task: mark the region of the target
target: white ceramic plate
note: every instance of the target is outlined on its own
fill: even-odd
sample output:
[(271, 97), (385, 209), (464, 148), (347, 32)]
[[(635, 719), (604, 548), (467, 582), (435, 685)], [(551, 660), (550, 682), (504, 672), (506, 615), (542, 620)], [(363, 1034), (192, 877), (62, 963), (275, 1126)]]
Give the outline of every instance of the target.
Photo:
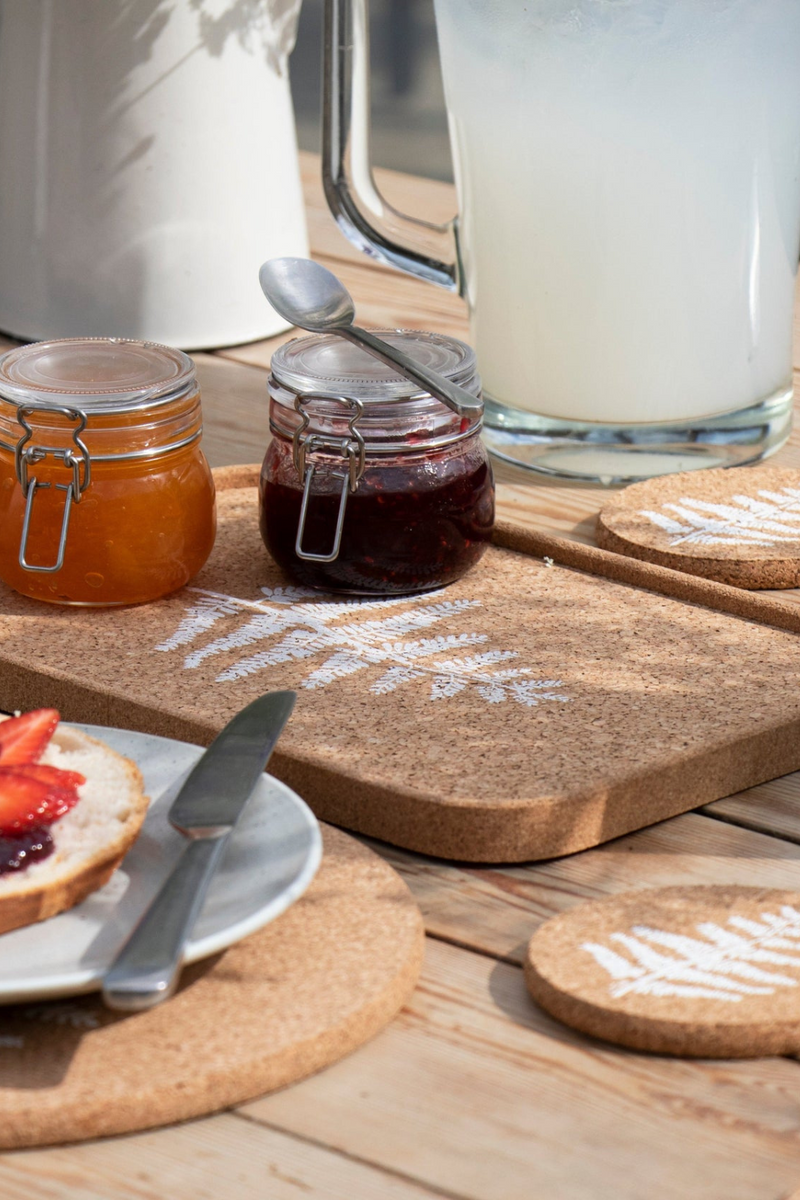
[[(104, 973), (137, 920), (164, 881), (186, 840), (169, 825), (166, 814), (181, 783), (203, 751), (199, 747), (165, 738), (92, 725), (75, 726), (105, 742), (115, 750), (137, 762), (152, 802), (138, 839), (108, 884), (75, 908), (50, 919), (0, 936), (0, 1004), (52, 998), (98, 990)], [(220, 951), (252, 933), (282, 914), (307, 889), (318, 868), (323, 850), (317, 820), (299, 796), (274, 778), (264, 775), (259, 782), (231, 838), (194, 929), (184, 961), (193, 962)]]

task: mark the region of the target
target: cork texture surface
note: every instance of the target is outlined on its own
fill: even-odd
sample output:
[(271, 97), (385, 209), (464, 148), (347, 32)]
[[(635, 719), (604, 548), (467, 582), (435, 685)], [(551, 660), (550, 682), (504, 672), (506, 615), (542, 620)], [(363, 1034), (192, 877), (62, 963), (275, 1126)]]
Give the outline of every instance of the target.
[(599, 512), (596, 537), (600, 547), (741, 588), (758, 589), (791, 588), (800, 585), (800, 471), (783, 468), (759, 466), (734, 471), (718, 469), (664, 476), (631, 485), (616, 496)]
[(548, 557), (555, 563), (707, 608), (800, 634), (800, 604), (776, 591), (750, 590), (708, 579), (571, 539), (538, 531), (507, 520), (500, 520), (495, 525), (493, 540), (497, 545), (539, 558)]
[(274, 923), (225, 952), (185, 969), (176, 996), (147, 1013), (121, 1014), (105, 1010), (98, 995), (3, 1008), (0, 1047), (0, 1148), (5, 1149), (81, 1140), (158, 1126), (216, 1111), (292, 1083), (342, 1058), (379, 1032), (390, 1021), (412, 993), (423, 961), (424, 933), (421, 916), (403, 880), (375, 854), (339, 830), (323, 829), (325, 850), (319, 873), (306, 894)]
[(131, 728), (206, 743), (240, 707), (271, 687), (297, 690), (297, 707), (271, 762), (271, 771), (300, 793), (320, 818), (424, 853), (483, 862), (525, 861), (574, 852), (800, 767), (800, 640), (794, 635), (492, 545), (473, 572), (440, 593), (365, 602), (297, 589), (268, 558), (257, 531), (257, 491), (240, 469), (218, 473), (219, 529), (215, 553), (190, 586), (157, 603), (135, 608), (93, 611), (42, 605), (4, 590), (0, 623), (0, 708), (54, 705), (65, 719)]
[(581, 905), (544, 923), (530, 941), (525, 962), (526, 981), (534, 999), (554, 1017), (581, 1031), (632, 1048), (684, 1056), (748, 1057), (799, 1052), (800, 1042), (800, 893), (745, 887), (699, 886), (641, 890)]

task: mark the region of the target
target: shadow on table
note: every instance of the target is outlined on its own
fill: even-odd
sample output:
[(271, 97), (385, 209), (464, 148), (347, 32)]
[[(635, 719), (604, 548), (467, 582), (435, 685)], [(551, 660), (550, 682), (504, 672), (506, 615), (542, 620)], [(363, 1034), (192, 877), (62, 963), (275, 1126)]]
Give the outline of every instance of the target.
[[(568, 1027), (546, 1013), (533, 999), (527, 989), (522, 970), (505, 962), (497, 962), (490, 975), (489, 990), (492, 999), (502, 1013), (515, 1023), (558, 1042), (586, 1049), (597, 1049), (620, 1054), (634, 1054), (634, 1052), (579, 1032)], [(523, 958), (528, 945), (525, 941), (511, 953), (516, 957)]]

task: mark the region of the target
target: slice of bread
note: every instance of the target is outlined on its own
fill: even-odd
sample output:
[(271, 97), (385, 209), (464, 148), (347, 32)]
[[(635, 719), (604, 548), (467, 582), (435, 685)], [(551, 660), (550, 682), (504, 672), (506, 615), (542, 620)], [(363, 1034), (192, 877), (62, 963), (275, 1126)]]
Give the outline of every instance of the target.
[(54, 843), (54, 853), (22, 870), (0, 876), (0, 933), (43, 920), (74, 906), (106, 883), (138, 835), (150, 801), (144, 793), (142, 776), (135, 763), (112, 750), (102, 742), (64, 724), (60, 724), (40, 761), (59, 768), (76, 771), (85, 777), (86, 783), (79, 788), (79, 801), (69, 812), (48, 828)]

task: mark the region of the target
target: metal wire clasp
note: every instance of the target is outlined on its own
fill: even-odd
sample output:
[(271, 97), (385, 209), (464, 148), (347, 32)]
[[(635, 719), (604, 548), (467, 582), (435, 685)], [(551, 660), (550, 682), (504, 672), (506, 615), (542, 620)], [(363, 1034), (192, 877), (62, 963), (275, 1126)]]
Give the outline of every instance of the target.
[[(302, 418), (293, 438), (293, 458), (295, 467), (304, 485), (295, 549), (297, 556), (305, 561), (333, 562), (339, 555), (348, 495), (355, 492), (365, 469), (365, 445), (363, 437), (356, 427), (363, 412), (363, 402), (352, 397), (323, 395), (319, 393), (306, 393), (296, 396), (294, 406)], [(347, 461), (347, 471), (332, 473), (332, 478), (341, 479), (341, 490), (333, 546), (329, 554), (318, 554), (305, 551), (302, 546), (314, 472), (319, 464), (309, 460), (309, 454), (320, 452), (330, 455), (339, 452)], [(348, 436), (336, 437), (317, 433), (305, 436), (311, 419), (305, 406), (315, 400), (342, 404), (350, 414), (348, 422)]]
[[(26, 503), (18, 561), (23, 569), (34, 572), (51, 573), (59, 571), (63, 565), (72, 503), (77, 504), (91, 481), (91, 465), (89, 451), (80, 436), (88, 422), (86, 416), (80, 409), (47, 405), (24, 405), (17, 409), (17, 420), (25, 432), (15, 446), (15, 469)], [(36, 490), (52, 487), (50, 483), (43, 483), (29, 473), (29, 468), (43, 461), (49, 455), (60, 460), (72, 473), (71, 482), (64, 484), (54, 484), (55, 488), (66, 493), (56, 561), (54, 565), (33, 565), (26, 561), (27, 544)], [(34, 434), (28, 419), (37, 411), (49, 414), (58, 413), (75, 422), (72, 437), (73, 446), (61, 447), (28, 445)]]

